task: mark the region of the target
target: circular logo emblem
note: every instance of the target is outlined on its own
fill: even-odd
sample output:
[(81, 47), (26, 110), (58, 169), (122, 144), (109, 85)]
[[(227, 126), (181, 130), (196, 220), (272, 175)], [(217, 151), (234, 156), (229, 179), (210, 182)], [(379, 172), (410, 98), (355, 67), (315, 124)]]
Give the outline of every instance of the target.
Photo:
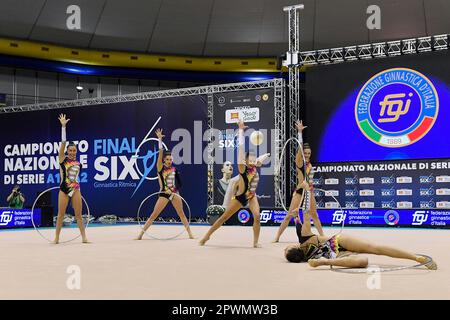
[(224, 104), (225, 102), (225, 97), (222, 96), (218, 98), (218, 101), (220, 104)]
[(263, 94), (262, 98), (264, 102), (265, 101), (268, 101), (269, 97), (269, 95), (267, 94)]
[(371, 141), (381, 146), (394, 148), (406, 146), (416, 142), (426, 135), (433, 125), (437, 117), (439, 108), (439, 98), (433, 83), (424, 75), (414, 70), (405, 68), (393, 68), (381, 72), (375, 75), (364, 84), (357, 97), (355, 104), (355, 118), (362, 133)]
[(241, 223), (245, 224), (246, 223), (250, 220), (250, 215), (248, 211), (243, 209), (239, 211), (238, 215), (238, 219)]
[(388, 210), (384, 216), (384, 219), (386, 223), (386, 224), (390, 225), (394, 225), (398, 224), (399, 220), (399, 215), (396, 211), (392, 210)]
[(260, 95), (256, 95), (255, 98), (255, 99), (258, 103), (261, 99), (261, 96)]

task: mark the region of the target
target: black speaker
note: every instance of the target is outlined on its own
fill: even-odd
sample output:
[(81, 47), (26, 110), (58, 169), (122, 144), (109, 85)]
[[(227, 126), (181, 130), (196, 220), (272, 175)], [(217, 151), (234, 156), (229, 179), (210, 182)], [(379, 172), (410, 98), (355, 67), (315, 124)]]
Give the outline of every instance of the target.
[[(36, 203), (36, 207), (47, 206), (51, 206), (51, 193), (52, 192), (48, 191), (47, 192), (41, 195)], [(36, 198), (40, 195), (42, 191), (37, 193)]]

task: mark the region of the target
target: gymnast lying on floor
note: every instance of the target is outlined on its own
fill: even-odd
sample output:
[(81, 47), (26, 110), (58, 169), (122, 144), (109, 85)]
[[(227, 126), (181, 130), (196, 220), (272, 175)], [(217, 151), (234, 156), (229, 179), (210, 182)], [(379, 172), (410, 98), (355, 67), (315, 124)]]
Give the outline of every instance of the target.
[[(315, 235), (311, 230), (311, 217), (309, 212), (303, 211), (303, 225), (300, 221), (298, 214), (296, 215), (295, 220), (297, 233), (299, 240), (299, 244), (288, 245), (285, 250), (285, 256), (288, 261), (297, 263), (306, 262), (312, 267), (325, 266), (337, 266), (349, 268), (366, 268), (368, 265), (368, 258), (364, 257), (360, 257), (354, 254), (360, 253), (382, 255), (394, 258), (407, 259), (423, 264), (430, 270), (437, 270), (437, 265), (433, 260), (429, 261), (429, 257), (413, 254), (393, 247), (375, 244), (365, 240), (342, 234), (335, 235), (331, 237), (327, 236)], [(311, 213), (317, 215), (317, 213), (313, 212)]]

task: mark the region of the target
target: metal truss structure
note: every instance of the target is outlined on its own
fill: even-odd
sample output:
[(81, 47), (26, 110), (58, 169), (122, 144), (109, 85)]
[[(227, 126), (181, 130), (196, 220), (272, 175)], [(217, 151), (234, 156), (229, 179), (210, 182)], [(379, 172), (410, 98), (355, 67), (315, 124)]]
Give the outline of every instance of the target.
[[(281, 151), (283, 141), (285, 137), (285, 102), (284, 95), (285, 83), (284, 79), (273, 79), (271, 80), (237, 83), (218, 85), (197, 87), (169, 90), (155, 91), (124, 95), (95, 98), (63, 101), (0, 108), (0, 114), (44, 110), (78, 107), (82, 107), (115, 103), (156, 99), (174, 97), (201, 95), (207, 95), (207, 129), (214, 129), (213, 115), (214, 117), (214, 94), (221, 93), (270, 88), (274, 88), (274, 103), (275, 129), (275, 153), (274, 158), (277, 164), (278, 159), (278, 155)], [(214, 149), (213, 140), (213, 130), (208, 130), (210, 135), (208, 145), (208, 176), (207, 180), (208, 186), (208, 205), (213, 204), (214, 194), (213, 194), (214, 160), (213, 153)], [(284, 166), (282, 166), (281, 178), (279, 182), (274, 184), (276, 206), (280, 206), (280, 200), (278, 196), (280, 190), (283, 197), (285, 196), (285, 185), (286, 179)]]
[[(289, 46), (286, 55), (286, 60), (282, 62), (284, 66), (288, 67), (289, 73), (289, 80), (288, 89), (289, 93), (288, 106), (288, 121), (287, 125), (289, 129), (289, 133), (290, 137), (295, 137), (297, 134), (295, 123), (300, 117), (300, 68), (302, 65), (300, 58), (300, 38), (299, 11), (305, 7), (302, 5), (295, 5), (284, 7), (283, 10), (288, 13)], [(288, 150), (290, 167), (289, 174), (289, 190), (293, 189), (297, 183), (296, 171), (294, 166), (296, 154), (296, 148), (290, 147)]]
[(388, 57), (421, 53), (435, 51), (446, 50), (450, 50), (450, 34), (439, 35), (431, 36), (392, 41), (369, 44), (336, 48), (300, 52), (299, 57), (299, 64), (304, 65), (311, 65), (337, 63), (349, 61), (361, 60)]

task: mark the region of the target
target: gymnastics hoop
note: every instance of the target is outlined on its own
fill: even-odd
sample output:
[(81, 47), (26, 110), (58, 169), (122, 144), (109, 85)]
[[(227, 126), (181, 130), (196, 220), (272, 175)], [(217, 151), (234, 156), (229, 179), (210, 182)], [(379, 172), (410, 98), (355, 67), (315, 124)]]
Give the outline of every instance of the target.
[[(31, 212), (31, 217), (32, 223), (34, 228), (42, 238), (46, 240), (50, 243), (51, 243), (55, 242), (51, 240), (42, 234), (36, 226), (34, 220), (34, 210), (38, 199), (45, 193), (52, 190), (56, 189), (60, 189), (59, 185), (58, 187), (52, 187), (47, 189), (39, 194), (37, 198), (35, 200), (32, 207)], [(86, 206), (88, 214), (87, 221), (85, 228), (87, 228), (89, 224), (90, 216), (90, 210), (88, 205), (84, 197), (82, 196), (82, 200)], [(73, 241), (77, 239), (82, 235), (80, 233), (79, 235), (69, 240), (63, 241), (58, 242), (61, 243), (67, 243)]]
[[(283, 159), (286, 148), (288, 144), (291, 140), (295, 140), (301, 149), (303, 161), (305, 163), (303, 148), (300, 142), (297, 138), (293, 137), (290, 137), (285, 143), (282, 149), (282, 151), (280, 155), (278, 163), (279, 165), (275, 169), (275, 174), (279, 179), (279, 175), (281, 167), (281, 160)], [(288, 215), (289, 211), (286, 207), (284, 200), (281, 195), (281, 191), (279, 187), (278, 190), (278, 196), (279, 196), (282, 207), (286, 212)], [(330, 195), (338, 205), (339, 207), (339, 211), (343, 213), (343, 210), (341, 206), (339, 201), (332, 195)], [(341, 230), (333, 236), (339, 235), (338, 234), (342, 233), (345, 223), (345, 219), (344, 219), (341, 226)], [(314, 188), (314, 189), (325, 192), (326, 190), (318, 188)], [(301, 206), (300, 206), (293, 211), (297, 212), (300, 210)], [(305, 192), (302, 197), (301, 203), (303, 202), (303, 198), (306, 193), (307, 192)], [(304, 175), (306, 178), (306, 172), (305, 170)], [(310, 195), (313, 196), (315, 195)]]
[(389, 268), (381, 268), (373, 266), (373, 272), (369, 271), (370, 267), (361, 269), (359, 268), (333, 268), (333, 266), (330, 266), (330, 270), (335, 271), (333, 272), (348, 273), (355, 274), (370, 273), (374, 273), (389, 272), (402, 270), (409, 269), (416, 269), (418, 268), (426, 265), (433, 261), (431, 257), (426, 255), (421, 254), (417, 254), (420, 256), (425, 257), (429, 260), (428, 261), (418, 264), (410, 266), (401, 266)]
[[(143, 230), (144, 230), (140, 222), (140, 212), (143, 205), (146, 201), (156, 195), (160, 195), (158, 194), (162, 193), (158, 191), (146, 197), (141, 203), (138, 209), (137, 216), (137, 220), (138, 224), (142, 231)], [(160, 238), (153, 236), (149, 234), (145, 230), (144, 234), (156, 240), (169, 240), (174, 239), (178, 237), (186, 231), (184, 227), (183, 230), (179, 233), (174, 236), (169, 237), (165, 238)], [(181, 199), (187, 207), (189, 212), (188, 225), (190, 225), (191, 219), (191, 210), (186, 200), (180, 195), (176, 193), (171, 193), (175, 195), (176, 195), (181, 198)]]

